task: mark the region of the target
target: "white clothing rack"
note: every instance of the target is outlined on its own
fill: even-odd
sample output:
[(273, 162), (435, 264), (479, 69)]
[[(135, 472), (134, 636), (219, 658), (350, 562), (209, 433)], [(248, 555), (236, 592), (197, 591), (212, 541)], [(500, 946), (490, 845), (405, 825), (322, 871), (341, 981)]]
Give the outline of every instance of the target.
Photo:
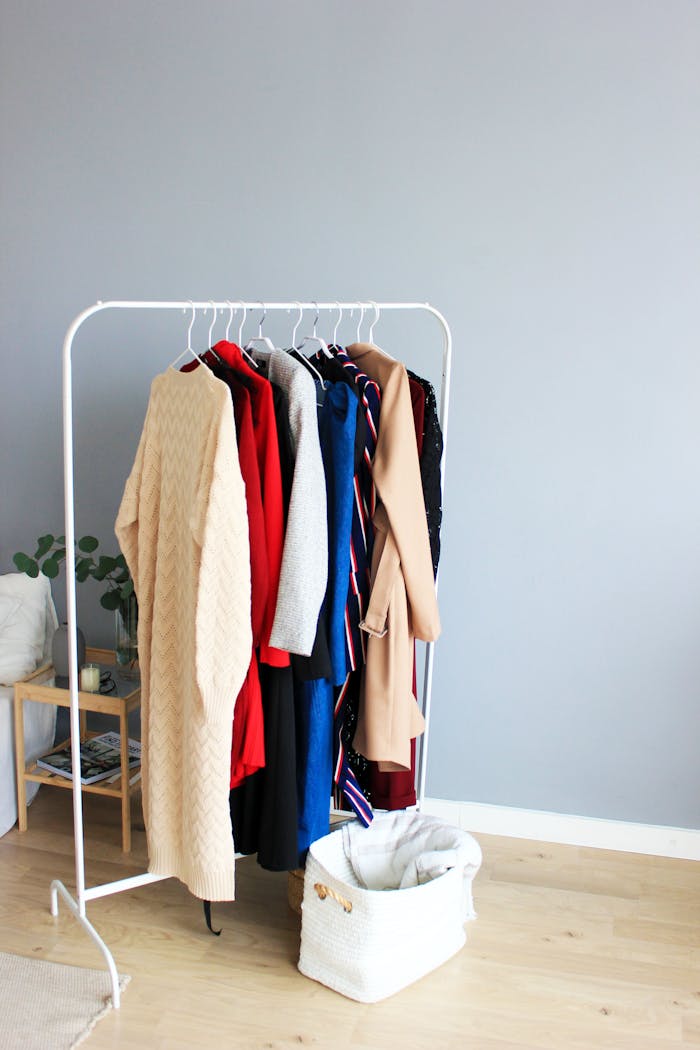
[[(444, 484), (452, 342), (450, 329), (444, 316), (429, 303), (321, 302), (276, 302), (272, 303), (231, 301), (222, 302), (162, 301), (100, 301), (80, 313), (69, 326), (63, 342), (63, 425), (67, 608), (69, 646), (70, 733), (74, 769), (79, 768), (80, 737), (76, 629), (77, 623), (76, 604), (72, 379), (72, 349), (75, 336), (85, 321), (95, 314), (108, 310), (193, 310), (226, 310), (263, 310), (263, 320), (267, 311), (316, 310), (362, 310), (360, 324), (366, 310), (375, 309), (375, 323), (382, 311), (426, 311), (439, 321), (443, 332), (442, 375), (439, 413), (444, 445), (441, 469)], [(85, 905), (89, 901), (159, 881), (168, 877), (146, 873), (117, 881), (86, 888), (85, 881), (82, 800), (80, 779), (74, 776), (73, 783), (76, 895), (72, 896), (60, 880), (51, 881), (51, 915), (58, 916), (58, 894), (104, 954), (111, 978), (113, 1007), (119, 1009), (120, 995), (118, 974), (112, 953), (87, 918)], [(420, 740), (417, 773), (417, 803), (419, 809), (424, 799), (432, 687), (434, 643), (427, 643), (422, 696), (425, 731)]]

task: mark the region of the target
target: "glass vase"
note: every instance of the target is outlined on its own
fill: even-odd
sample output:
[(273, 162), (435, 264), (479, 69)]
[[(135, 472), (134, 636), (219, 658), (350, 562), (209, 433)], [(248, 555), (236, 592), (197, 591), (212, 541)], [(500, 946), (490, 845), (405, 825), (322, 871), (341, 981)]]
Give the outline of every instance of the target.
[(132, 594), (128, 599), (123, 600), (115, 611), (115, 649), (117, 666), (121, 674), (127, 677), (138, 677), (138, 640), (137, 636), (138, 614), (138, 608), (136, 596)]
[[(65, 621), (55, 631), (52, 641), (52, 661), (56, 677), (56, 685), (60, 687), (66, 687), (69, 680), (69, 635), (68, 626)], [(86, 644), (84, 635), (80, 628), (76, 626), (77, 654), (78, 672), (85, 663), (86, 653)]]

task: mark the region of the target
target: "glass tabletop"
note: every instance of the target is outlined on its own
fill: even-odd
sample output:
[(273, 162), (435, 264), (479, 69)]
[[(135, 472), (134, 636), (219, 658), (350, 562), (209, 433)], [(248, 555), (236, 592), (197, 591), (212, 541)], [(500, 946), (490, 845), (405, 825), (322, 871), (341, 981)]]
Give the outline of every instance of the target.
[[(91, 690), (79, 689), (81, 693), (89, 695), (124, 698), (128, 697), (140, 688), (140, 675), (130, 670), (125, 673), (115, 664), (109, 664), (94, 662), (99, 669), (99, 690)], [(46, 687), (69, 690), (69, 677), (57, 676), (53, 668), (50, 664), (41, 672), (31, 678), (31, 685), (40, 685)]]

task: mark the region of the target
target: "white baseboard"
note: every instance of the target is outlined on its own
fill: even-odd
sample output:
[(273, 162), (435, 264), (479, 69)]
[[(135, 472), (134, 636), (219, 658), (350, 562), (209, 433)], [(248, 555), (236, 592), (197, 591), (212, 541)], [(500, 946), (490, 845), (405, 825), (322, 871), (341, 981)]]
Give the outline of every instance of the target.
[(651, 825), (477, 803), (425, 798), (422, 809), (424, 813), (438, 816), (467, 831), (548, 842), (700, 861), (700, 830)]

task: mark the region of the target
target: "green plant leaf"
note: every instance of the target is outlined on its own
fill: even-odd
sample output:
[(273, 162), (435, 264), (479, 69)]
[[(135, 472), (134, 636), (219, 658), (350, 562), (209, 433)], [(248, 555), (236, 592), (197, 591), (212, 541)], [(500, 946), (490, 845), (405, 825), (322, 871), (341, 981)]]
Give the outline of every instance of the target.
[(116, 559), (106, 556), (100, 556), (99, 560), (92, 574), (95, 580), (101, 581), (105, 579), (107, 575), (114, 571), (116, 564)]
[(106, 610), (114, 611), (119, 608), (121, 601), (120, 593), (116, 590), (110, 590), (101, 596), (100, 603)]
[(76, 565), (76, 580), (79, 582), (85, 582), (90, 575), (91, 566), (92, 562), (91, 559), (80, 559)]
[(39, 537), (37, 549), (35, 555), (35, 559), (41, 559), (49, 552), (54, 543), (54, 537), (51, 533), (46, 535)]
[(48, 558), (44, 561), (41, 572), (49, 579), (54, 579), (58, 576), (60, 569), (59, 562), (54, 558)]
[(61, 535), (61, 536), (56, 537), (55, 542), (58, 544), (65, 544), (65, 536)]
[(79, 540), (77, 545), (79, 550), (85, 553), (91, 553), (95, 551), (99, 545), (99, 541), (95, 537), (89, 536), (84, 536)]
[(114, 581), (118, 584), (122, 584), (131, 578), (128, 569), (123, 569), (119, 574), (114, 577)]
[(33, 559), (22, 552), (18, 552), (13, 557), (13, 561), (18, 570), (26, 574), (32, 578), (37, 578), (39, 571), (38, 563)]
[(63, 560), (66, 555), (66, 548), (62, 547), (57, 549), (54, 553), (54, 558), (57, 560)]
[(126, 599), (130, 597), (134, 592), (134, 587), (133, 580), (129, 579), (121, 588), (121, 598)]

